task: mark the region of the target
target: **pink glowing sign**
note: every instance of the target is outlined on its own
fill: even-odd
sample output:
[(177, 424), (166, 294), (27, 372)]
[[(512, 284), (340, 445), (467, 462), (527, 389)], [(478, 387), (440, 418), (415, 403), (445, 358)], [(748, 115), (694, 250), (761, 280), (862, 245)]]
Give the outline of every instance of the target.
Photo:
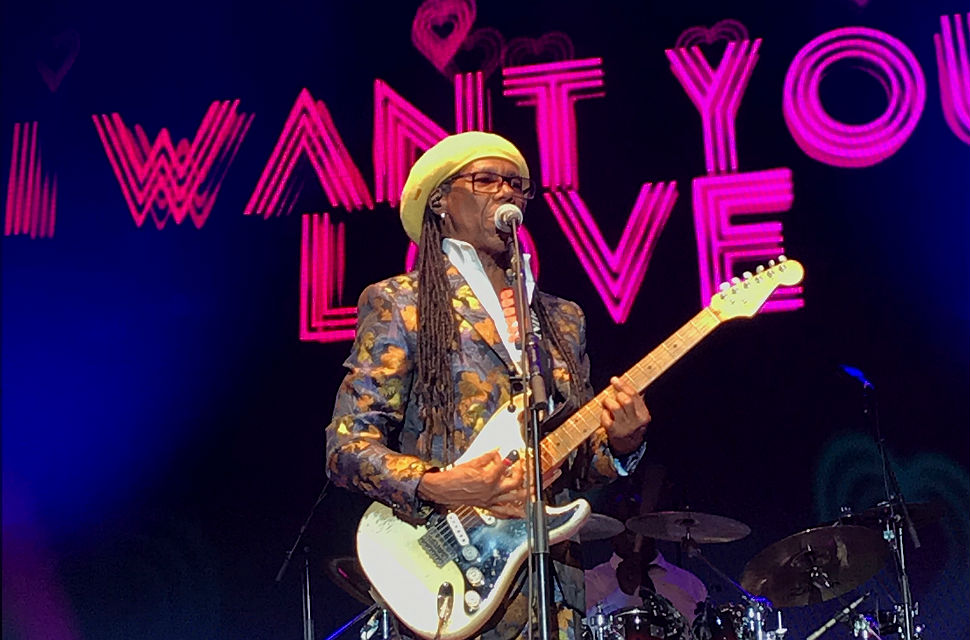
[(425, 0), (418, 9), (412, 22), (411, 37), (413, 45), (441, 72), (451, 76), (447, 70), (452, 60), (471, 29), (476, 17), (476, 5), (474, 0)]
[(435, 123), (382, 81), (378, 79), (374, 84), (374, 116), (373, 157), (375, 176), (375, 197), (378, 202), (386, 202), (392, 206), (397, 205), (410, 168), (420, 154), (448, 135), (447, 131)]
[(591, 58), (507, 68), (503, 69), (504, 81), (504, 95), (516, 98), (518, 106), (536, 106), (537, 127), (542, 185), (548, 188), (577, 189), (579, 185), (574, 102), (579, 100), (603, 96), (603, 80), (602, 59)]
[[(701, 287), (701, 304), (707, 305), (721, 282), (727, 281), (744, 269), (753, 269), (756, 264), (766, 262), (783, 253), (782, 224), (776, 221), (755, 222), (740, 224), (733, 219), (742, 216), (788, 211), (793, 203), (793, 188), (791, 171), (785, 167), (763, 171), (699, 177), (693, 181), (693, 201)], [(785, 311), (803, 307), (802, 287), (783, 287), (778, 289), (764, 306), (763, 311)]]
[(492, 127), (491, 112), (491, 96), (484, 84), (484, 74), (480, 71), (468, 73), (456, 74), (454, 78), (455, 96), (455, 130), (457, 134), (468, 131), (490, 131)]
[(560, 32), (549, 32), (537, 38), (518, 37), (511, 40), (508, 44), (505, 51), (505, 64), (510, 67), (521, 66), (541, 62), (562, 61), (574, 59), (574, 46), (572, 40), (567, 34)]
[(666, 51), (673, 72), (702, 116), (706, 171), (710, 173), (721, 173), (738, 170), (737, 149), (735, 127), (736, 113), (757, 60), (761, 39), (728, 42), (722, 58), (716, 69), (712, 69), (700, 47), (679, 48)]
[(150, 142), (142, 127), (136, 124), (132, 133), (118, 113), (94, 115), (93, 120), (136, 226), (141, 227), (150, 213), (157, 229), (163, 229), (170, 217), (178, 225), (189, 217), (197, 228), (202, 228), (211, 211), (226, 173), (254, 117), (237, 111), (238, 101), (213, 102), (208, 109), (192, 141), (181, 139), (174, 146), (169, 130), (162, 128), (154, 142)]
[(647, 269), (656, 242), (666, 223), (677, 197), (676, 182), (656, 184), (644, 183), (615, 250), (610, 248), (582, 197), (576, 190), (554, 190), (543, 194), (547, 202), (584, 268), (591, 279), (613, 320), (618, 324), (626, 321)]
[(345, 253), (345, 231), (343, 222), (335, 226), (331, 223), (329, 213), (323, 214), (307, 214), (302, 217), (301, 261), (300, 284), (300, 339), (306, 341), (331, 342), (353, 339), (356, 325), (356, 306), (340, 306), (344, 285)]
[(374, 204), (363, 178), (348, 152), (324, 102), (315, 100), (305, 87), (298, 96), (270, 157), (244, 210), (245, 215), (261, 214), (266, 218), (290, 213), (300, 192), (300, 182), (294, 180), (292, 175), (298, 161), (304, 157), (309, 161), (331, 205), (353, 210), (364, 208), (372, 209)]
[[(786, 75), (783, 94), (783, 113), (790, 132), (801, 149), (812, 158), (838, 167), (867, 167), (878, 163), (894, 154), (907, 140), (920, 118), (926, 100), (926, 85), (922, 70), (909, 48), (899, 40), (879, 30), (860, 27), (834, 29), (817, 37), (804, 46), (796, 55)], [(843, 60), (849, 61), (876, 78), (886, 91), (888, 106), (880, 116), (865, 124), (851, 125), (837, 121), (826, 113), (819, 96), (819, 86), (828, 67)]]
[(5, 236), (28, 235), (32, 238), (50, 238), (54, 236), (56, 213), (57, 185), (57, 176), (43, 171), (40, 147), (38, 143), (38, 123), (34, 122), (14, 123), (12, 152), (8, 182), (5, 218)]
[(644, 183), (615, 250), (608, 245), (586, 203), (578, 191), (578, 167), (576, 141), (575, 100), (602, 96), (603, 76), (599, 58), (539, 64), (505, 69), (505, 95), (521, 98), (516, 104), (535, 106), (543, 185), (548, 188), (545, 199), (614, 320), (619, 324), (626, 320), (647, 269), (653, 248), (677, 198), (676, 183)]
[(740, 41), (749, 40), (748, 30), (741, 22), (731, 19), (724, 19), (709, 27), (702, 25), (693, 26), (683, 31), (678, 37), (675, 43), (674, 49), (686, 49), (703, 44), (712, 44), (719, 41)]
[(41, 77), (51, 93), (55, 93), (77, 59), (80, 52), (81, 42), (80, 35), (76, 29), (68, 29), (48, 39), (45, 49), (36, 61), (36, 67)]
[[(941, 28), (940, 34), (933, 34), (937, 60), (942, 107), (946, 122), (957, 137), (965, 143), (970, 144), (970, 54), (967, 47), (970, 42), (970, 12), (965, 15), (940, 16)], [(965, 16), (966, 23), (962, 22)]]

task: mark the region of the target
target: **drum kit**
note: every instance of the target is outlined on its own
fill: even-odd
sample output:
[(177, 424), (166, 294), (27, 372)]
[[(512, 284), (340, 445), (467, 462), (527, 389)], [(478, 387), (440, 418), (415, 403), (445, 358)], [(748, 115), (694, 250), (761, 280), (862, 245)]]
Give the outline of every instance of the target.
[[(844, 606), (832, 619), (804, 640), (815, 640), (838, 622), (846, 623), (855, 637), (880, 639), (898, 633), (900, 640), (918, 639), (921, 628), (911, 622), (913, 633), (908, 635), (902, 606), (870, 616), (855, 612), (868, 593), (848, 603), (843, 598), (877, 574), (893, 553), (900, 557), (903, 525), (900, 506), (884, 503), (856, 514), (846, 510), (837, 522), (795, 533), (766, 547), (746, 564), (738, 583), (710, 562), (701, 551), (702, 545), (728, 543), (745, 538), (751, 531), (747, 525), (731, 518), (692, 511), (667, 511), (644, 514), (623, 522), (602, 514), (592, 514), (579, 533), (582, 543), (608, 539), (626, 531), (653, 539), (679, 543), (688, 556), (703, 563), (738, 595), (732, 604), (699, 603), (693, 623), (689, 623), (666, 598), (656, 593), (641, 590), (644, 605), (607, 612), (600, 605), (583, 622), (585, 640), (784, 640), (788, 631), (782, 623), (782, 609), (814, 605), (836, 599)], [(361, 632), (361, 638), (399, 636), (388, 628), (387, 612), (376, 603), (369, 583), (355, 556), (330, 557), (325, 564), (326, 573), (337, 586), (369, 608), (337, 633), (373, 612), (377, 612)], [(905, 505), (913, 521), (921, 525), (938, 519), (943, 513), (932, 505), (922, 503)]]
[[(925, 503), (904, 505), (884, 503), (856, 514), (845, 509), (837, 522), (796, 533), (768, 546), (747, 563), (737, 583), (701, 554), (701, 545), (738, 541), (750, 534), (750, 527), (732, 518), (690, 511), (665, 511), (636, 516), (623, 523), (598, 513), (580, 533), (583, 542), (611, 537), (625, 529), (648, 538), (679, 543), (688, 556), (702, 562), (738, 596), (736, 602), (715, 607), (708, 602), (699, 603), (692, 625), (663, 595), (641, 591), (645, 605), (606, 612), (600, 604), (584, 621), (584, 640), (783, 640), (788, 632), (782, 621), (782, 609), (812, 605), (836, 599), (844, 606), (832, 619), (805, 639), (815, 640), (838, 622), (846, 623), (855, 638), (885, 638), (897, 633), (901, 640), (915, 640), (923, 629), (910, 618), (908, 628), (903, 603), (891, 611), (878, 611), (871, 617), (855, 612), (868, 594), (861, 595), (850, 603), (842, 598), (871, 579), (885, 566), (891, 554), (896, 556), (896, 569), (905, 569), (902, 557), (903, 510), (908, 513), (910, 521), (922, 525), (942, 517), (942, 510)], [(900, 575), (900, 583), (909, 586), (904, 575)]]

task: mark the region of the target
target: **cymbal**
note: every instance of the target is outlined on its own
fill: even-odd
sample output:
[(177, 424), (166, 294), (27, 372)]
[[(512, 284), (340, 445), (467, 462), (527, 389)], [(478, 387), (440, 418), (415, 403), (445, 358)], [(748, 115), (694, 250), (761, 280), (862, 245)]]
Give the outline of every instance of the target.
[(883, 567), (889, 554), (889, 548), (879, 532), (860, 526), (842, 525), (810, 529), (792, 535), (767, 547), (746, 564), (740, 584), (751, 593), (768, 598), (778, 607), (790, 607), (822, 602), (843, 595), (867, 581)]
[(625, 530), (624, 524), (618, 520), (607, 515), (595, 513), (591, 513), (582, 526), (579, 533), (581, 542), (587, 542), (611, 538)]
[[(902, 510), (899, 504), (892, 505), (884, 501), (875, 506), (858, 513), (844, 514), (839, 520), (840, 524), (854, 525), (880, 529), (887, 523), (897, 518), (902, 519)], [(918, 527), (932, 523), (940, 519), (943, 515), (943, 509), (940, 504), (928, 502), (906, 503), (906, 507), (914, 526)]]
[(371, 586), (355, 556), (338, 556), (328, 558), (325, 562), (325, 569), (331, 580), (348, 594), (363, 604), (371, 605), (374, 601), (370, 594)]
[(729, 542), (741, 539), (750, 534), (750, 528), (743, 523), (726, 517), (689, 511), (666, 511), (645, 514), (628, 519), (625, 526), (630, 530), (648, 537), (668, 541), (681, 541), (688, 538), (699, 544)]

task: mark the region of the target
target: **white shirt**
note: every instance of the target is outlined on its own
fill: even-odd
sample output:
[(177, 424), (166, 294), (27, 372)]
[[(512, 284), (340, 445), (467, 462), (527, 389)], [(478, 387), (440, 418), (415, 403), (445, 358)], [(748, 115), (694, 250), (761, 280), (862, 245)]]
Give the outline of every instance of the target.
[[(492, 320), (499, 336), (507, 350), (517, 371), (521, 371), (521, 351), (510, 339), (508, 327), (499, 299), (474, 247), (469, 243), (451, 238), (443, 238), (442, 243), (443, 251), (468, 284)], [(629, 475), (627, 468), (633, 469), (645, 451), (645, 442), (636, 451), (624, 457), (625, 463), (614, 457), (614, 467), (621, 476)], [(535, 288), (535, 283), (530, 264), (531, 254), (523, 254), (526, 292), (531, 304)], [(550, 412), (552, 409), (552, 402), (550, 398)]]
[[(475, 248), (469, 243), (451, 238), (443, 238), (442, 249), (449, 259), (466, 281), (492, 320), (503, 343), (508, 351), (517, 370), (520, 368), (521, 350), (510, 339), (508, 326), (497, 294), (485, 271)], [(531, 254), (523, 254), (526, 290), (529, 301), (531, 303), (535, 287), (535, 283), (530, 265)]]
[[(693, 623), (696, 605), (707, 598), (707, 591), (700, 579), (690, 572), (668, 562), (659, 551), (648, 570), (648, 575), (653, 582), (657, 593), (669, 600), (684, 617), (688, 624)], [(585, 572), (587, 616), (593, 615), (597, 604), (602, 605), (604, 613), (635, 606), (642, 606), (643, 600), (637, 595), (629, 595), (622, 591), (616, 577), (616, 569), (622, 559), (615, 552), (609, 560)]]

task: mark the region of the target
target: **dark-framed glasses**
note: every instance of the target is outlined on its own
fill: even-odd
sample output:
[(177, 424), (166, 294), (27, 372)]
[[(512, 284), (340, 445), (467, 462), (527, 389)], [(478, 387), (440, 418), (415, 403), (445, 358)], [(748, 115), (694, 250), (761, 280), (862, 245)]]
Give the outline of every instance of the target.
[(488, 171), (479, 171), (470, 173), (458, 174), (451, 177), (452, 181), (461, 178), (468, 178), (472, 184), (472, 192), (480, 194), (493, 194), (501, 191), (503, 183), (508, 183), (515, 194), (525, 199), (532, 199), (536, 191), (536, 183), (529, 178), (516, 175), (506, 176)]

